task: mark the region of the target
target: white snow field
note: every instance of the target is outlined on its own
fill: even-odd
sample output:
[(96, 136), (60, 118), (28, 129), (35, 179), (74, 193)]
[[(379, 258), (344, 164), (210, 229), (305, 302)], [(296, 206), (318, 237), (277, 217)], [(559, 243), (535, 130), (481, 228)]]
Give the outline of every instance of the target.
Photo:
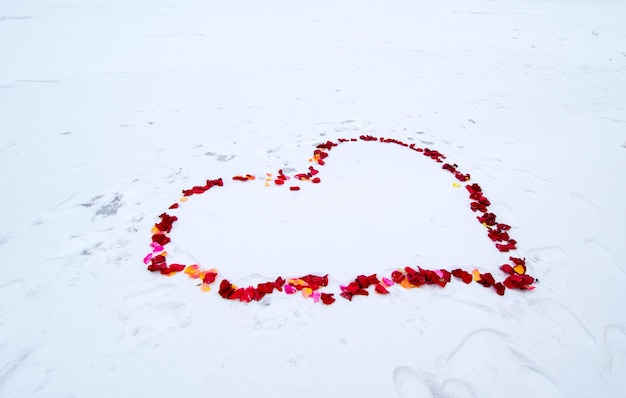
[[(626, 51), (626, 2), (615, 0), (367, 0), (267, 1), (161, 0), (1, 0), (0, 5), (0, 176), (2, 183), (0, 237), (0, 397), (416, 397), (420, 398), (517, 397), (626, 397)], [(347, 300), (338, 293), (359, 274), (385, 276), (405, 267), (490, 272), (500, 282), (507, 276), (498, 268), (511, 257), (525, 258), (529, 274), (537, 278), (534, 290), (506, 289), (504, 297), (476, 282), (466, 284), (454, 277), (448, 285), (406, 289), (394, 284), (385, 295), (373, 292)], [(225, 300), (218, 293), (223, 278), (239, 287), (307, 275), (328, 275), (329, 285), (319, 291), (334, 293), (333, 305), (277, 290), (258, 301)], [(177, 216), (166, 247), (168, 262), (218, 269), (217, 280), (205, 292), (184, 272), (168, 276), (145, 269), (154, 227), (163, 211)], [(323, 166), (309, 161), (318, 144), (362, 135), (392, 138), (441, 152), (472, 180), (460, 183), (435, 161), (400, 146), (359, 140), (333, 147)], [(472, 212), (465, 184), (479, 183), (500, 223), (509, 224), (518, 249), (500, 253)], [(221, 177), (225, 184), (181, 203), (182, 191)], [(296, 182), (295, 175), (314, 166), (322, 183)], [(276, 178), (279, 168), (290, 178), (284, 186), (265, 186), (266, 172)], [(253, 182), (232, 181), (232, 176), (254, 174)]]

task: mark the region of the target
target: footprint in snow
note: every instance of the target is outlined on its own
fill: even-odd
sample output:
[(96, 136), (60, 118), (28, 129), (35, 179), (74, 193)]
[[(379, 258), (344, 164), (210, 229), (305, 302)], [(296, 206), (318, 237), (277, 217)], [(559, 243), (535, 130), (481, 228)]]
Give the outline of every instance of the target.
[(424, 374), (420, 375), (410, 367), (400, 366), (395, 369), (393, 373), (393, 380), (397, 395), (400, 398), (432, 398), (436, 397), (433, 385)]
[(524, 346), (502, 331), (494, 329), (478, 329), (468, 334), (452, 352), (448, 357), (447, 363), (448, 367), (447, 373), (468, 380), (473, 380), (477, 383), (476, 388), (481, 387), (484, 391), (476, 391), (476, 396), (483, 396), (487, 394), (495, 396), (506, 396), (511, 391), (516, 391), (521, 396), (553, 398), (565, 396), (560, 387), (547, 371), (531, 358), (534, 353), (524, 350)]
[(119, 342), (133, 346), (138, 346), (157, 343), (162, 338), (163, 334), (172, 334), (193, 324), (193, 311), (185, 301), (177, 298), (177, 294), (180, 290), (178, 285), (167, 283), (162, 283), (147, 289), (128, 294), (124, 297), (119, 317), (123, 325), (123, 329)]

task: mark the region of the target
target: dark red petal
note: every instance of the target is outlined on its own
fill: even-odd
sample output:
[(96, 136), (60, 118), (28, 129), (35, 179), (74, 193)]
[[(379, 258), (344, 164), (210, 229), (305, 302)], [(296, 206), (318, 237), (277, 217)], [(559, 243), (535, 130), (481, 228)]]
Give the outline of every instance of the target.
[(511, 226), (502, 223), (498, 223), (497, 226), (497, 228), (503, 231), (507, 231), (511, 229)]
[(184, 270), (185, 269), (185, 265), (179, 264), (171, 264), (170, 267), (173, 272), (179, 272)]
[(510, 275), (514, 274), (514, 271), (512, 266), (508, 264), (503, 264), (500, 268), (501, 270)]
[(451, 271), (452, 276), (462, 279), (466, 284), (471, 282), (473, 278), (471, 274), (461, 269), (456, 269)]
[(498, 295), (503, 296), (505, 292), (505, 286), (500, 282), (497, 283), (493, 285)]
[(152, 241), (158, 243), (159, 245), (164, 246), (170, 242), (171, 241), (170, 239), (167, 235), (163, 234), (154, 234), (152, 237)]
[(369, 287), (370, 283), (367, 276), (363, 275), (359, 275), (356, 279), (356, 281), (360, 286), (361, 288), (365, 288)]
[(378, 283), (375, 287), (375, 291), (380, 294), (389, 294), (389, 292), (382, 284)]
[(401, 271), (395, 270), (397, 271), (393, 271), (391, 275), (391, 279), (396, 283), (401, 283), (406, 277)]
[(514, 257), (509, 257), (510, 261), (511, 261), (516, 265), (525, 265), (525, 258), (523, 259), (518, 258)]
[(490, 284), (495, 284), (495, 280), (491, 273), (483, 273), (485, 274), (480, 274), (481, 280), (485, 280), (486, 281)]
[(347, 293), (354, 294), (362, 288), (358, 282), (352, 282), (347, 286), (346, 291)]
[(371, 286), (372, 285), (376, 284), (380, 282), (380, 280), (378, 279), (376, 274), (371, 274), (373, 275), (368, 276), (368, 282)]
[(273, 292), (273, 290), (275, 287), (274, 283), (270, 282), (265, 282), (267, 283), (262, 283), (258, 284), (258, 286), (257, 290), (265, 294), (269, 294)]
[(235, 290), (232, 285), (228, 280), (225, 279), (221, 281), (219, 290), (218, 292), (220, 296), (227, 299), (231, 297)]

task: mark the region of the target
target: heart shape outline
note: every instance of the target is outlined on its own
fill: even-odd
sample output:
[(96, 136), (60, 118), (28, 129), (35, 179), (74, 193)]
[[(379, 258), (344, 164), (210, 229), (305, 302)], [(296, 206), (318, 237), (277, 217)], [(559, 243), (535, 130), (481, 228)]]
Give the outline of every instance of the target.
[[(351, 301), (354, 296), (369, 296), (369, 287), (374, 286), (374, 292), (387, 295), (391, 286), (398, 284), (405, 288), (419, 287), (425, 285), (437, 285), (444, 288), (454, 277), (468, 284), (476, 282), (487, 288), (493, 287), (498, 295), (503, 296), (506, 289), (531, 290), (535, 288), (536, 279), (528, 274), (525, 259), (511, 256), (508, 263), (501, 265), (500, 269), (506, 277), (498, 282), (490, 272), (481, 273), (477, 268), (471, 272), (458, 268), (453, 270), (439, 269), (435, 270), (407, 267), (393, 271), (390, 276), (379, 278), (376, 273), (368, 276), (359, 274), (349, 285), (341, 286), (341, 296)], [(362, 141), (398, 145), (421, 154), (442, 165), (442, 169), (452, 173), (459, 182), (454, 182), (455, 186), (460, 187), (459, 183), (466, 183), (465, 187), (469, 194), (471, 211), (478, 213), (477, 220), (486, 227), (488, 238), (492, 240), (497, 250), (501, 252), (509, 252), (517, 249), (517, 241), (511, 238), (509, 232), (511, 226), (497, 221), (497, 216), (488, 209), (491, 203), (484, 194), (481, 187), (476, 183), (469, 183), (471, 176), (462, 172), (456, 163), (444, 163), (446, 156), (436, 150), (418, 147), (413, 143), (409, 144), (393, 138), (377, 137), (369, 135), (361, 135), (357, 138), (339, 138), (337, 142), (329, 141), (317, 145), (309, 161), (323, 167), (331, 150), (341, 144)], [(219, 287), (219, 294), (222, 298), (243, 302), (260, 301), (265, 295), (270, 294), (275, 290), (291, 294), (301, 291), (303, 296), (312, 298), (316, 302), (320, 301), (328, 305), (335, 302), (334, 293), (321, 292), (321, 288), (328, 286), (328, 275), (309, 275), (285, 279), (281, 275), (274, 280), (243, 288), (236, 287), (228, 279), (222, 278)], [(174, 263), (168, 265), (165, 246), (171, 242), (170, 233), (174, 223), (178, 222), (178, 217), (165, 212), (159, 215), (160, 221), (152, 227), (151, 250), (144, 258), (144, 264), (148, 264), (147, 270), (169, 276), (183, 271), (191, 278), (200, 280), (202, 291), (209, 291), (219, 275), (217, 269), (203, 270), (196, 264), (186, 265)], [(267, 172), (265, 186), (282, 186), (292, 178), (302, 183), (318, 184), (322, 181), (317, 175), (320, 171), (309, 165), (308, 171), (296, 174), (292, 177), (284, 174), (281, 168), (275, 176)], [(168, 208), (169, 212), (174, 212), (192, 196), (203, 194), (216, 187), (222, 187), (226, 184), (221, 177), (182, 191), (183, 197)], [(243, 182), (255, 180), (256, 176), (250, 174), (233, 176), (231, 180)], [(290, 185), (290, 191), (300, 191), (299, 185)]]

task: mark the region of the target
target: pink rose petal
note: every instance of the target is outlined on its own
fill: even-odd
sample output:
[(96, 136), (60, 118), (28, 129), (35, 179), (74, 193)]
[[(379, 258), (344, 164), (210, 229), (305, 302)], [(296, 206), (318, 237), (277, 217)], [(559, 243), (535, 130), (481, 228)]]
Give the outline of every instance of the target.
[(314, 291), (311, 296), (312, 297), (314, 302), (317, 303), (319, 302), (321, 297), (321, 293), (318, 291)]

